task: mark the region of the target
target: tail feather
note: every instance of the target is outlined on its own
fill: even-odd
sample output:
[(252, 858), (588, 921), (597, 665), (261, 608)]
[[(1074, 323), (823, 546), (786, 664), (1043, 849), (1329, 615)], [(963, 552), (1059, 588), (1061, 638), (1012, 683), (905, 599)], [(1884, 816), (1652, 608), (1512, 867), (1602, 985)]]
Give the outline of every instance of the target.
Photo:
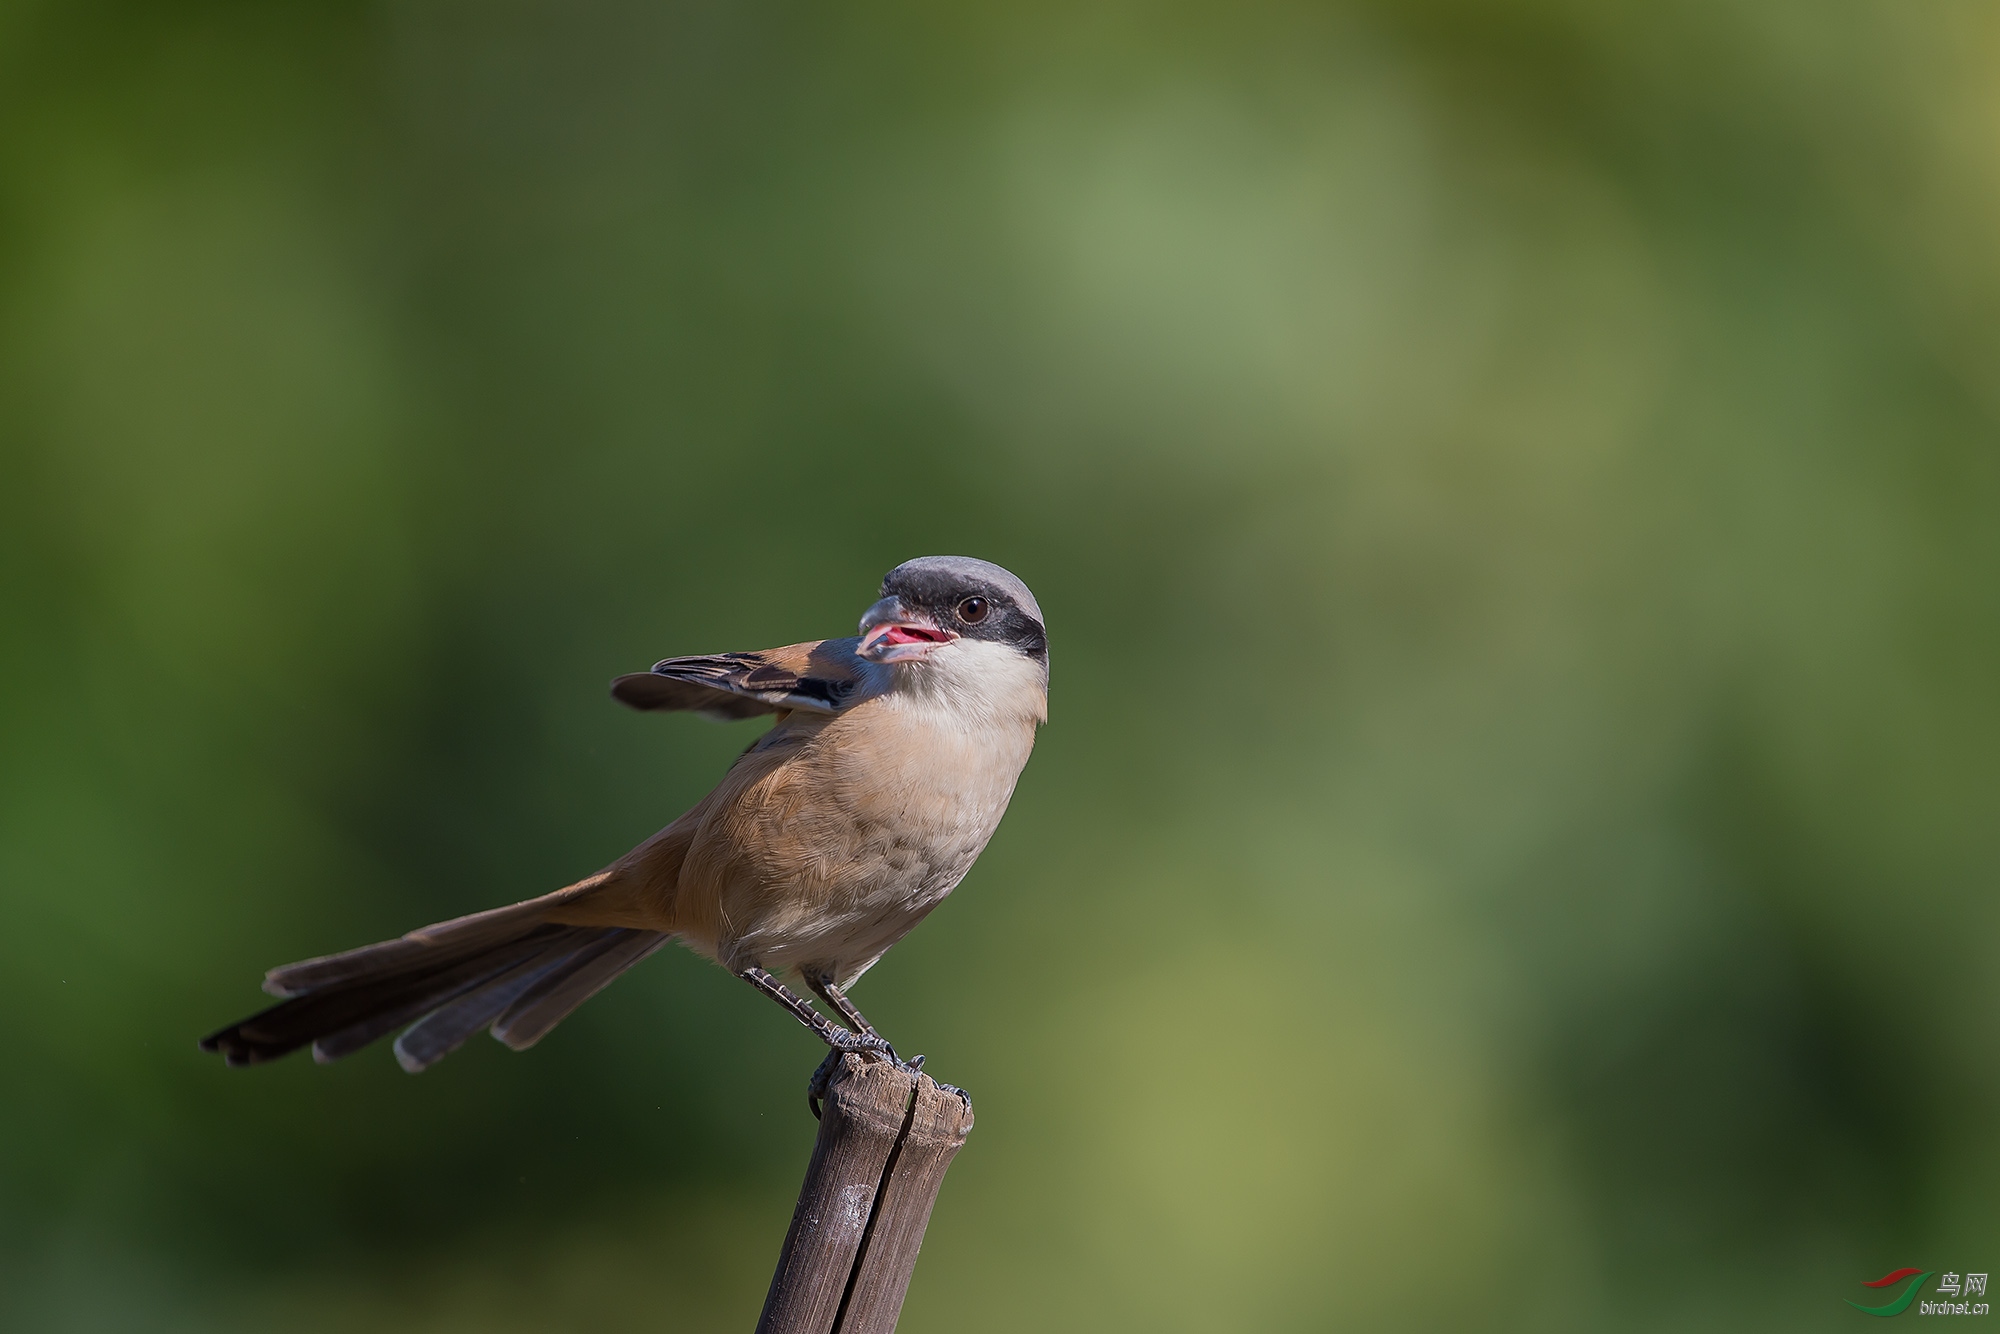
[(378, 981), (393, 975), (430, 972), (444, 962), (470, 957), (493, 947), (515, 943), (529, 931), (545, 923), (550, 896), (441, 922), (410, 932), (396, 939), (274, 968), (267, 972), (263, 988), (270, 994), (283, 997), (299, 996), (356, 981)]
[(377, 1040), (419, 1019), (436, 1008), (489, 983), (495, 974), (493, 969), (487, 968), (472, 976), (425, 992), (413, 1000), (377, 1011), (360, 1021), (340, 1030), (313, 1038), (311, 1048), (314, 1060), (321, 1064), (329, 1064), (362, 1049)]
[(397, 1045), (398, 1061), (414, 1073), (441, 1059), (481, 1026), (493, 1025), (496, 1035), (518, 1049), (530, 1045), (592, 994), (671, 937), (662, 933), (621, 927), (570, 926), (545, 921), (546, 899), (442, 923), (391, 941), (275, 969), (267, 975), (266, 989), (286, 998), (278, 1004), (202, 1039), (202, 1049), (221, 1053), (230, 1065), (260, 1064), (309, 1045), (320, 1062), (337, 1060), (400, 1028), (414, 1025)]
[(587, 928), (570, 928), (544, 942), (530, 939), (515, 947), (490, 951), (475, 962), (481, 966), (474, 970), (461, 968), (439, 975), (439, 985), (400, 1005), (392, 1005), (349, 1027), (314, 1040), (312, 1049), (315, 1060), (324, 1064), (345, 1057), (467, 995), (484, 991), (498, 980), (538, 961), (558, 960), (576, 952), (582, 938), (586, 940), (593, 932)]
[(615, 928), (610, 934), (617, 937), (587, 956), (580, 954), (526, 990), (493, 1025), (493, 1036), (515, 1050), (525, 1050), (617, 976), (664, 945), (671, 937), (663, 933), (636, 929)]
[(461, 1046), (474, 1033), (493, 1024), (528, 989), (574, 958), (576, 951), (559, 947), (533, 957), (429, 1014), (402, 1034), (393, 1046), (397, 1060), (408, 1073), (419, 1073)]
[(576, 929), (544, 925), (500, 948), (469, 956), (462, 951), (449, 951), (420, 970), (403, 963), (373, 977), (361, 977), (294, 996), (202, 1040), (203, 1049), (220, 1052), (233, 1064), (258, 1064), (393, 1014), (408, 1014), (412, 1018), (491, 977), (527, 953), (537, 952), (553, 938)]

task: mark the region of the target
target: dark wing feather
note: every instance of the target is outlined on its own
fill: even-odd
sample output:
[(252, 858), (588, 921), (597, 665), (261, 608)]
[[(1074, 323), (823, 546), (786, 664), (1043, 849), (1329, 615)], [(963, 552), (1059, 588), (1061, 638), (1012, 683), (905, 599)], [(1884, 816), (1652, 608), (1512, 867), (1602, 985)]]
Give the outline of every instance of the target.
[(734, 653), (666, 659), (649, 672), (624, 675), (612, 681), (612, 696), (620, 702), (640, 710), (690, 710), (729, 720), (782, 711), (838, 712), (859, 697), (862, 663), (855, 653), (856, 638), (803, 643), (754, 653)]

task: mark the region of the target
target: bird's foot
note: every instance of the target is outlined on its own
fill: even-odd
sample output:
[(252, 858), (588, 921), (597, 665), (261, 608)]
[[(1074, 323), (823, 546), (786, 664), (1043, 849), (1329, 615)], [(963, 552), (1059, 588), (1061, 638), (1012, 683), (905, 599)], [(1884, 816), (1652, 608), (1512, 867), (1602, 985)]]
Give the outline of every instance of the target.
[(859, 1034), (829, 1022), (814, 1030), (826, 1044), (829, 1050), (809, 1080), (807, 1093), (809, 1109), (816, 1119), (820, 1119), (822, 1106), (832, 1078), (839, 1068), (843, 1055), (854, 1054), (883, 1059), (900, 1068), (908, 1068), (886, 1040), (871, 1034)]
[(809, 1109), (816, 1120), (821, 1119), (821, 1109), (828, 1092), (830, 1081), (838, 1067), (843, 1052), (830, 1048), (825, 1057), (810, 1077), (807, 1092)]
[[(838, 1040), (831, 1034), (821, 1034), (830, 1049), (810, 1078), (807, 1091), (808, 1105), (815, 1119), (820, 1119), (823, 1104), (842, 1057), (850, 1052), (885, 1056), (896, 1068), (913, 1075), (921, 1075), (926, 1059), (925, 1055), (919, 1054), (906, 1061), (898, 1057), (891, 1046), (880, 1038), (853, 1034), (850, 1030), (836, 1029), (837, 1033), (853, 1041)], [(957, 1096), (969, 1107), (972, 1101), (965, 1091), (955, 1086), (940, 1083), (936, 1086), (946, 1092)]]
[(890, 1043), (878, 1035), (854, 1032), (838, 1025), (829, 1024), (819, 1031), (819, 1035), (835, 1055), (847, 1053), (880, 1055), (886, 1057), (892, 1064), (902, 1065)]

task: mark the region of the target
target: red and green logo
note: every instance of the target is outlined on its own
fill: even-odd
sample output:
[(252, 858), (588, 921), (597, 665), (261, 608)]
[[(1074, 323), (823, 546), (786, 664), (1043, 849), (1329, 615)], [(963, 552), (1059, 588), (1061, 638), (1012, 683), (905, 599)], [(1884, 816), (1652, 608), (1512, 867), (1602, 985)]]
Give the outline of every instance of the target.
[(1901, 1268), (1862, 1286), (1878, 1289), (1887, 1289), (1915, 1276), (1901, 1295), (1886, 1304), (1878, 1306), (1865, 1306), (1851, 1300), (1847, 1303), (1864, 1314), (1880, 1317), (1890, 1317), (1902, 1314), (1913, 1302), (1924, 1283), (1935, 1271), (1921, 1271), (1915, 1268)]
[(1989, 1276), (1986, 1272), (1960, 1274), (1956, 1271), (1926, 1271), (1910, 1267), (1898, 1269), (1863, 1286), (1876, 1289), (1890, 1289), (1908, 1281), (1900, 1296), (1882, 1305), (1868, 1306), (1851, 1300), (1847, 1303), (1863, 1314), (1876, 1317), (1900, 1316), (1913, 1305), (1927, 1280), (1937, 1275), (1936, 1298), (1924, 1300), (1917, 1308), (1920, 1315), (1989, 1315), (1990, 1304), (1972, 1299), (1986, 1296)]

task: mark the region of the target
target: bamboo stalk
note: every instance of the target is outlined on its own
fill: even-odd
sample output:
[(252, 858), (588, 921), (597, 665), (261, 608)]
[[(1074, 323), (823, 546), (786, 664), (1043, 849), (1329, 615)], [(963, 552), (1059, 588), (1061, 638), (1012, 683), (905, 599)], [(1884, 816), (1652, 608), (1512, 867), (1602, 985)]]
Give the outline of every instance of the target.
[(843, 1055), (828, 1080), (818, 1137), (757, 1330), (759, 1334), (890, 1334), (894, 1330), (935, 1200), (948, 1167), (969, 1133), (973, 1119), (969, 1102), (956, 1092), (878, 1058)]

